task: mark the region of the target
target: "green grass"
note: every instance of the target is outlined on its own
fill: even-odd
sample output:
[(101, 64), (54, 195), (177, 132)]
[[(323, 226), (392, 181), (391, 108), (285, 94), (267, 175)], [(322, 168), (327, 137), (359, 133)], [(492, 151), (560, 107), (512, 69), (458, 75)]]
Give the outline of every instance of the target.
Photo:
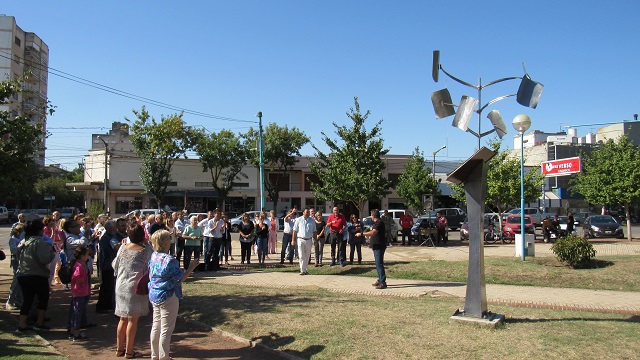
[(261, 341), (267, 345), (307, 359), (466, 359), (470, 358), (561, 359), (635, 358), (640, 352), (640, 317), (623, 315), (500, 306), (492, 307), (488, 310), (507, 315), (505, 327), (495, 330), (449, 322), (449, 316), (464, 302), (456, 298), (404, 298), (335, 294), (322, 290), (277, 289), (215, 284), (200, 280), (185, 284), (185, 298), (181, 303), (181, 314), (246, 338)]
[(32, 334), (24, 335), (18, 335), (14, 333), (17, 323), (9, 320), (10, 314), (4, 312), (0, 316), (0, 359), (25, 360), (62, 360), (67, 359), (53, 349), (36, 338)]
[[(554, 258), (535, 258), (524, 261), (514, 258), (485, 258), (485, 276), (487, 284), (498, 284), (593, 289), (625, 291), (640, 291), (640, 263), (637, 256), (612, 256), (610, 257), (599, 257), (593, 262), (594, 268), (588, 269), (572, 269), (564, 265)], [(467, 282), (468, 261), (441, 261), (435, 260), (419, 262), (391, 262), (386, 264), (387, 277), (391, 279), (405, 279), (462, 282)], [(310, 267), (308, 271), (312, 274), (335, 274), (377, 277), (375, 267), (371, 262), (360, 266), (354, 265), (343, 268), (325, 266), (320, 268)], [(259, 269), (263, 271), (299, 272), (299, 267), (288, 267)]]

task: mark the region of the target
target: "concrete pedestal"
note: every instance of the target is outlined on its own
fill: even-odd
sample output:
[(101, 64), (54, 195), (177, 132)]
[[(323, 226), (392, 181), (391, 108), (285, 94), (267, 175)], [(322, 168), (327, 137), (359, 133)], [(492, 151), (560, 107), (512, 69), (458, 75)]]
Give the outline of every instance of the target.
[[(531, 234), (525, 234), (524, 238), (525, 244), (525, 256), (529, 256), (534, 257), (535, 255), (535, 235)], [(522, 234), (515, 234), (515, 257), (522, 257)]]

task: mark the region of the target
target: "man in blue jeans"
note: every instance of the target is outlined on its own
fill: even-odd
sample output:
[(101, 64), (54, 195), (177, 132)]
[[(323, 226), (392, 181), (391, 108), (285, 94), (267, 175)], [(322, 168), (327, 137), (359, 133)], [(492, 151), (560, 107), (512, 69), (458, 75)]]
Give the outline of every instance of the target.
[(356, 234), (357, 237), (366, 236), (370, 237), (369, 241), (374, 254), (374, 257), (378, 274), (378, 280), (372, 285), (377, 289), (383, 289), (387, 288), (385, 271), (384, 266), (384, 254), (386, 249), (385, 226), (384, 222), (380, 218), (379, 210), (375, 209), (370, 212), (374, 224), (372, 226), (371, 230)]

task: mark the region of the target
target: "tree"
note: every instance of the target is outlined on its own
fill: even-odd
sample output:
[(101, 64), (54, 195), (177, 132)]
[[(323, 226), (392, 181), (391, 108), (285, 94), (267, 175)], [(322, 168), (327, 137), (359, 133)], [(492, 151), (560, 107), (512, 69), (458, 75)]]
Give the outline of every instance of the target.
[(130, 137), (136, 153), (141, 157), (142, 163), (140, 171), (140, 177), (143, 185), (147, 191), (155, 196), (158, 209), (162, 207), (164, 194), (171, 180), (171, 169), (176, 160), (181, 157), (187, 158), (186, 152), (193, 147), (198, 138), (198, 133), (182, 119), (183, 114), (173, 114), (167, 117), (162, 116), (159, 123), (142, 107), (141, 111), (133, 110), (137, 118), (130, 129)]
[(406, 164), (403, 172), (400, 176), (396, 188), (398, 195), (406, 199), (408, 207), (419, 210), (420, 213), (423, 210), (422, 201), (423, 194), (435, 194), (437, 190), (437, 182), (432, 178), (431, 169), (426, 166), (426, 161), (422, 153), (417, 146)]
[[(40, 123), (31, 123), (27, 117), (15, 116), (8, 111), (0, 111), (0, 183), (6, 186), (0, 186), (0, 199), (6, 201), (11, 199), (18, 203), (26, 201), (32, 196), (34, 185), (39, 176), (41, 170), (35, 161), (36, 152), (43, 150), (43, 140), (47, 136)], [(19, 80), (0, 81), (0, 104), (8, 104), (11, 98), (22, 91)], [(40, 110), (44, 114), (48, 106), (46, 103)], [(52, 107), (49, 113), (53, 113)]]
[[(280, 191), (284, 184), (287, 189), (291, 170), (297, 162), (300, 155), (300, 149), (311, 140), (306, 135), (296, 127), (289, 129), (286, 125), (282, 127), (274, 123), (270, 123), (266, 128), (263, 134), (263, 143), (264, 141), (263, 156), (264, 168), (268, 175), (265, 172), (265, 190), (273, 202), (275, 211), (277, 205)], [(258, 144), (258, 131), (252, 128), (243, 136), (247, 139), (247, 144)], [(259, 167), (259, 154), (257, 150), (252, 151), (251, 161), (254, 166)]]
[(329, 149), (328, 153), (321, 152), (316, 145), (312, 144), (316, 152), (317, 161), (309, 164), (310, 169), (318, 178), (319, 182), (312, 182), (311, 187), (316, 197), (334, 202), (343, 201), (352, 203), (358, 210), (360, 216), (362, 216), (364, 207), (369, 200), (377, 200), (390, 193), (391, 181), (384, 177), (385, 163), (381, 158), (390, 151), (384, 148), (384, 142), (381, 136), (381, 120), (379, 120), (369, 132), (364, 125), (371, 111), (361, 114), (358, 98), (354, 96), (354, 107), (346, 114), (353, 123), (350, 127), (344, 125), (340, 126), (333, 122), (336, 132), (340, 140), (330, 138), (322, 131), (323, 140)]
[(578, 173), (570, 182), (571, 192), (581, 194), (589, 202), (600, 204), (620, 204), (624, 206), (627, 222), (627, 229), (628, 241), (632, 240), (630, 213), (629, 208), (631, 204), (636, 204), (640, 199), (640, 153), (638, 147), (632, 144), (627, 136), (622, 136), (616, 141), (611, 139), (594, 149), (589, 156), (582, 156), (582, 172)]
[[(521, 200), (520, 187), (520, 158), (509, 158), (509, 151), (504, 151), (500, 152), (501, 141), (494, 139), (489, 142), (489, 147), (498, 152), (487, 164), (487, 184), (486, 203), (491, 204), (499, 215), (500, 228), (502, 228), (502, 215), (510, 208), (519, 206)], [(540, 172), (539, 168), (531, 169), (525, 173), (525, 181), (524, 185), (525, 197), (525, 202), (531, 202), (538, 198), (543, 181), (543, 176)], [(466, 201), (465, 196), (464, 187), (452, 184), (452, 188), (454, 191), (453, 197), (461, 201)]]
[(234, 181), (243, 178), (247, 178), (246, 174), (242, 173), (242, 169), (247, 161), (249, 153), (247, 145), (243, 142), (241, 138), (229, 130), (224, 129), (219, 132), (208, 134), (202, 133), (199, 137), (194, 149), (199, 156), (203, 167), (203, 172), (209, 171), (212, 181), (212, 185), (218, 196), (218, 204), (223, 204), (234, 185)]
[[(55, 196), (55, 200), (52, 201), (53, 207), (72, 206), (78, 207), (82, 206), (83, 193), (72, 191), (66, 187), (66, 183), (71, 181), (65, 176), (45, 176), (37, 181), (34, 187), (41, 200), (45, 196)], [(50, 202), (46, 202), (48, 206)]]

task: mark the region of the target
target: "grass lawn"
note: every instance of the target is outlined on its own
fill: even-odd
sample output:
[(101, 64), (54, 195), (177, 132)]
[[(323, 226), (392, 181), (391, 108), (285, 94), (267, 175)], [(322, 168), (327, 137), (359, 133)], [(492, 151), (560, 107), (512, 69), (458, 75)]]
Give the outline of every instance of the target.
[[(626, 291), (640, 291), (640, 263), (637, 256), (612, 256), (610, 257), (598, 257), (593, 262), (593, 267), (589, 269), (571, 269), (552, 257), (526, 259), (524, 262), (515, 258), (485, 258), (485, 276), (487, 284), (499, 284), (609, 290)], [(435, 260), (419, 262), (392, 262), (384, 264), (389, 279), (406, 279), (463, 282), (467, 281), (468, 261), (441, 261)], [(377, 274), (374, 266), (348, 266), (342, 269), (338, 266), (331, 267), (325, 266), (318, 268), (311, 266), (308, 271), (312, 274), (336, 274), (366, 276), (376, 278)], [(292, 267), (268, 268), (259, 270), (266, 271), (275, 271), (296, 272), (300, 271), (296, 265)]]
[(0, 315), (0, 358), (4, 359), (21, 360), (40, 360), (44, 359), (51, 360), (62, 360), (67, 359), (59, 354), (53, 349), (40, 341), (31, 334), (22, 336), (14, 333), (17, 322), (12, 321), (9, 313), (3, 311)]
[[(507, 315), (504, 328), (493, 330), (449, 322), (449, 317), (460, 304), (458, 298), (391, 298), (387, 297), (335, 294), (322, 290), (278, 289), (207, 283), (203, 280), (185, 283), (185, 297), (180, 306), (181, 315), (239, 335), (248, 339), (259, 340), (269, 346), (309, 359), (422, 359), (426, 358), (447, 359), (488, 359), (503, 358), (526, 359), (577, 359), (636, 358), (640, 351), (640, 317), (624, 315), (500, 306), (492, 306), (491, 311)], [(412, 264), (424, 270), (430, 268), (422, 264)], [(508, 270), (513, 266), (499, 262)]]

